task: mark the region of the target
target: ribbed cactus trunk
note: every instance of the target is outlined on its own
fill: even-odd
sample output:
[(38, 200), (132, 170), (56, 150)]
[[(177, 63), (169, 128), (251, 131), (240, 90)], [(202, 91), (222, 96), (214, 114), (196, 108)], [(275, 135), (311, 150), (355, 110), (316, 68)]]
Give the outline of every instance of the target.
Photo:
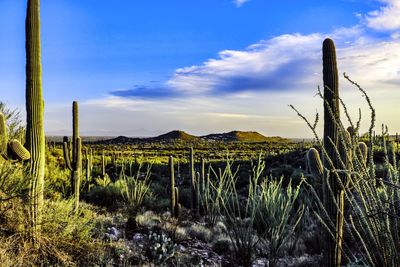
[(73, 126), (72, 147), (72, 151), (70, 151), (70, 145), (69, 147), (68, 137), (64, 137), (63, 148), (66, 165), (71, 171), (70, 181), (72, 190), (72, 194), (74, 199), (74, 210), (77, 211), (79, 206), (80, 188), (80, 184), (82, 168), (82, 146), (81, 139), (79, 135), (79, 122), (78, 103), (74, 100), (72, 109), (73, 121)]
[(77, 210), (79, 206), (80, 191), (80, 187), (82, 167), (82, 146), (81, 139), (79, 135), (79, 119), (78, 102), (74, 100), (73, 105), (73, 141), (72, 139), (73, 145), (73, 149), (72, 153), (73, 157), (73, 179), (72, 179), (74, 191), (74, 209)]
[[(330, 39), (326, 39), (323, 43), (323, 71), (324, 93), (324, 137), (323, 141), (327, 156), (332, 160), (333, 167), (324, 155), (323, 160), (324, 167), (328, 170), (340, 169), (339, 160), (337, 157), (336, 150), (339, 146), (339, 123), (340, 119), (339, 104), (339, 90), (338, 71), (336, 59), (336, 52), (334, 42)], [(325, 260), (325, 266), (341, 266), (341, 257), (344, 217), (343, 219), (344, 207), (344, 192), (341, 187), (336, 174), (332, 172), (325, 172), (324, 183), (324, 205), (335, 228), (330, 230), (335, 234), (335, 240), (328, 235), (326, 238), (326, 243), (324, 248), (325, 252), (324, 258)], [(326, 183), (330, 184), (334, 197), (333, 198)], [(336, 207), (335, 200), (337, 204)]]
[(26, 146), (31, 155), (29, 163), (29, 173), (31, 181), (30, 192), (30, 198), (31, 202), (30, 209), (30, 221), (33, 237), (34, 239), (39, 229), (41, 218), (41, 211), (43, 204), (44, 194), (45, 154), (44, 114), (44, 103), (42, 93), (42, 75), (41, 56), (40, 33), (40, 0), (28, 0), (26, 23), (26, 109), (27, 113), (26, 138)]
[(171, 215), (175, 217), (176, 198), (175, 189), (175, 178), (174, 167), (173, 156), (170, 156), (169, 160), (170, 176), (170, 201)]

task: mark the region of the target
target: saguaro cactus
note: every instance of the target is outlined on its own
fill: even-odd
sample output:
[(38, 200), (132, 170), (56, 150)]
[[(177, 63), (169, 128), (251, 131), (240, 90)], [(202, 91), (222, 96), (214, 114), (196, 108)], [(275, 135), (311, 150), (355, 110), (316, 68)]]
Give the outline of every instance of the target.
[(70, 180), (71, 182), (72, 194), (74, 198), (74, 210), (77, 210), (79, 206), (79, 202), (80, 182), (82, 166), (81, 138), (79, 136), (78, 111), (78, 104), (75, 100), (73, 103), (73, 125), (72, 148), (72, 152), (69, 146), (68, 137), (64, 137), (63, 145), (64, 157), (66, 165), (71, 172), (71, 176)]
[(89, 183), (91, 179), (92, 175), (93, 165), (93, 153), (91, 148), (86, 148), (86, 182)]
[(44, 103), (42, 93), (42, 76), (41, 55), (40, 32), (40, 0), (28, 0), (27, 5), (26, 28), (26, 110), (27, 114), (26, 135), (26, 147), (31, 155), (29, 163), (29, 173), (31, 180), (31, 186), (29, 194), (31, 202), (30, 211), (30, 222), (34, 240), (39, 228), (41, 217), (41, 211), (43, 204), (43, 198), (45, 167), (45, 145), (44, 122)]
[(175, 194), (175, 184), (174, 169), (173, 156), (170, 156), (169, 160), (170, 174), (170, 193), (171, 215), (174, 216), (175, 216), (175, 207), (176, 203)]
[(173, 156), (170, 156), (169, 160), (170, 174), (170, 193), (171, 215), (176, 218), (179, 217), (180, 208), (179, 199), (179, 191), (177, 187), (175, 187), (175, 176), (174, 165)]
[[(340, 185), (339, 181), (340, 177), (331, 171), (339, 168), (339, 160), (336, 153), (339, 143), (339, 124), (340, 120), (339, 103), (339, 90), (338, 71), (336, 59), (336, 52), (334, 42), (330, 39), (325, 39), (323, 43), (323, 72), (324, 94), (324, 131), (323, 142), (326, 153), (323, 157), (323, 164), (326, 170), (331, 170), (330, 172), (325, 172), (323, 183), (324, 197), (324, 205), (332, 222), (336, 227), (330, 230), (336, 235), (334, 239), (327, 235), (325, 247), (325, 254), (326, 266), (341, 266), (343, 227), (344, 220), (343, 216), (344, 212), (344, 192)], [(325, 183), (329, 183), (331, 190), (335, 196), (333, 198), (327, 184)]]
[(191, 208), (194, 215), (197, 216), (199, 215), (199, 199), (198, 184), (198, 180), (195, 172), (194, 163), (194, 151), (192, 147), (190, 149), (190, 157), (189, 164), (190, 168), (191, 184)]

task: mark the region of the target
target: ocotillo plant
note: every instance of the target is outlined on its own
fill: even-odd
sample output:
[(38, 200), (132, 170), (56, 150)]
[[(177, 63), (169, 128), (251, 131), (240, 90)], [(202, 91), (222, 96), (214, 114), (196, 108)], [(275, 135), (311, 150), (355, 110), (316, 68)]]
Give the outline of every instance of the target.
[(100, 177), (104, 178), (106, 175), (106, 164), (105, 153), (103, 149), (102, 154), (102, 176)]
[(190, 158), (189, 162), (191, 181), (191, 209), (194, 215), (197, 216), (199, 215), (199, 203), (198, 184), (198, 180), (196, 176), (194, 165), (194, 151), (192, 147), (190, 149)]
[(40, 32), (40, 0), (28, 0), (27, 4), (26, 29), (26, 117), (27, 121), (26, 128), (26, 147), (30, 153), (29, 170), (29, 174), (31, 181), (31, 186), (29, 194), (31, 203), (30, 208), (30, 222), (33, 241), (36, 241), (36, 235), (40, 229), (41, 211), (43, 204), (44, 193), (45, 157), (44, 111), (44, 102), (42, 92), (42, 76), (41, 55)]
[(63, 147), (64, 157), (65, 162), (67, 167), (71, 172), (70, 180), (71, 182), (72, 194), (74, 198), (74, 210), (76, 211), (79, 206), (79, 202), (80, 182), (82, 166), (81, 138), (79, 137), (78, 110), (78, 104), (75, 100), (73, 103), (73, 125), (72, 148), (72, 152), (68, 144), (68, 137), (64, 137)]

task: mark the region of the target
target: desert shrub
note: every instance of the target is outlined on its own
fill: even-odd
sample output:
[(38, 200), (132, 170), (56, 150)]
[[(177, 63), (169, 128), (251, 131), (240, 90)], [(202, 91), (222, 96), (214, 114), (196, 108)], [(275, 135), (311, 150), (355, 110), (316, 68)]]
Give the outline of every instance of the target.
[[(36, 245), (31, 244), (27, 230), (29, 221), (26, 218), (26, 211), (22, 203), (16, 206), (6, 214), (10, 219), (14, 225), (18, 225), (11, 234), (2, 233), (0, 237), (0, 251), (6, 251), (6, 255), (0, 256), (2, 266), (94, 266), (95, 259), (103, 253), (102, 244), (93, 239), (94, 225), (96, 221), (96, 213), (92, 211), (88, 205), (82, 204), (81, 208), (77, 214), (74, 215), (72, 201), (68, 200), (62, 201), (46, 201), (43, 210), (43, 214), (41, 228), (41, 234), (37, 236)], [(9, 265), (3, 264), (5, 262), (12, 263)], [(10, 224), (6, 225), (2, 227), (10, 227)]]
[(211, 241), (212, 240), (212, 236), (213, 234), (211, 230), (202, 225), (198, 224), (194, 224), (187, 229), (187, 234), (191, 237), (202, 241), (207, 243)]
[(221, 255), (222, 254), (227, 254), (229, 255), (232, 251), (233, 253), (233, 249), (231, 241), (228, 237), (224, 236), (218, 236), (212, 243), (212, 250), (217, 253)]
[[(29, 181), (24, 178), (24, 172), (25, 168), (22, 164), (14, 163), (7, 161), (2, 161), (0, 165), (0, 203), (3, 204), (8, 201), (17, 198), (26, 198), (27, 194), (27, 190), (29, 189)], [(1, 210), (1, 204), (0, 207)]]
[(98, 185), (93, 187), (90, 192), (86, 193), (83, 197), (87, 202), (97, 205), (101, 206), (106, 207), (111, 210), (120, 208), (123, 201), (123, 197), (121, 192), (122, 188), (118, 182), (114, 183), (111, 182), (105, 186), (100, 186)]
[(151, 211), (146, 211), (146, 212), (139, 214), (136, 215), (135, 220), (136, 218), (136, 223), (140, 226), (148, 228), (152, 228), (160, 224), (161, 223), (161, 219), (159, 215), (156, 214)]

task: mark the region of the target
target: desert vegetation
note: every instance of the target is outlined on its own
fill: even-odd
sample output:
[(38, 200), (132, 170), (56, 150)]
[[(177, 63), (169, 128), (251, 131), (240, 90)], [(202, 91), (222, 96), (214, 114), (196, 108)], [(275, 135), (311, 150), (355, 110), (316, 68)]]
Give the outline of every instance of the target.
[[(375, 134), (375, 110), (365, 90), (344, 73), (344, 76), (366, 101), (370, 109), (370, 117), (362, 119), (370, 124), (368, 133), (360, 133), (361, 116), (355, 121), (349, 116), (347, 107), (340, 97), (335, 43), (327, 38), (322, 45), (323, 88), (317, 92), (325, 111), (321, 120), (317, 113), (314, 121), (302, 116), (301, 107), (290, 106), (310, 130), (315, 139), (298, 142), (278, 137), (265, 137), (258, 133), (236, 131), (199, 137), (180, 131), (175, 131), (153, 138), (86, 138), (80, 136), (78, 102), (72, 102), (72, 137), (45, 137), (43, 124), (45, 107), (42, 92), (39, 0), (28, 0), (26, 30), (26, 124), (22, 124), (21, 113), (0, 102), (0, 266), (355, 266), (398, 266), (400, 259), (400, 189), (398, 163), (398, 136), (390, 135), (387, 126), (382, 126), (381, 134)], [(325, 126), (321, 137), (317, 132), (318, 122)]]

